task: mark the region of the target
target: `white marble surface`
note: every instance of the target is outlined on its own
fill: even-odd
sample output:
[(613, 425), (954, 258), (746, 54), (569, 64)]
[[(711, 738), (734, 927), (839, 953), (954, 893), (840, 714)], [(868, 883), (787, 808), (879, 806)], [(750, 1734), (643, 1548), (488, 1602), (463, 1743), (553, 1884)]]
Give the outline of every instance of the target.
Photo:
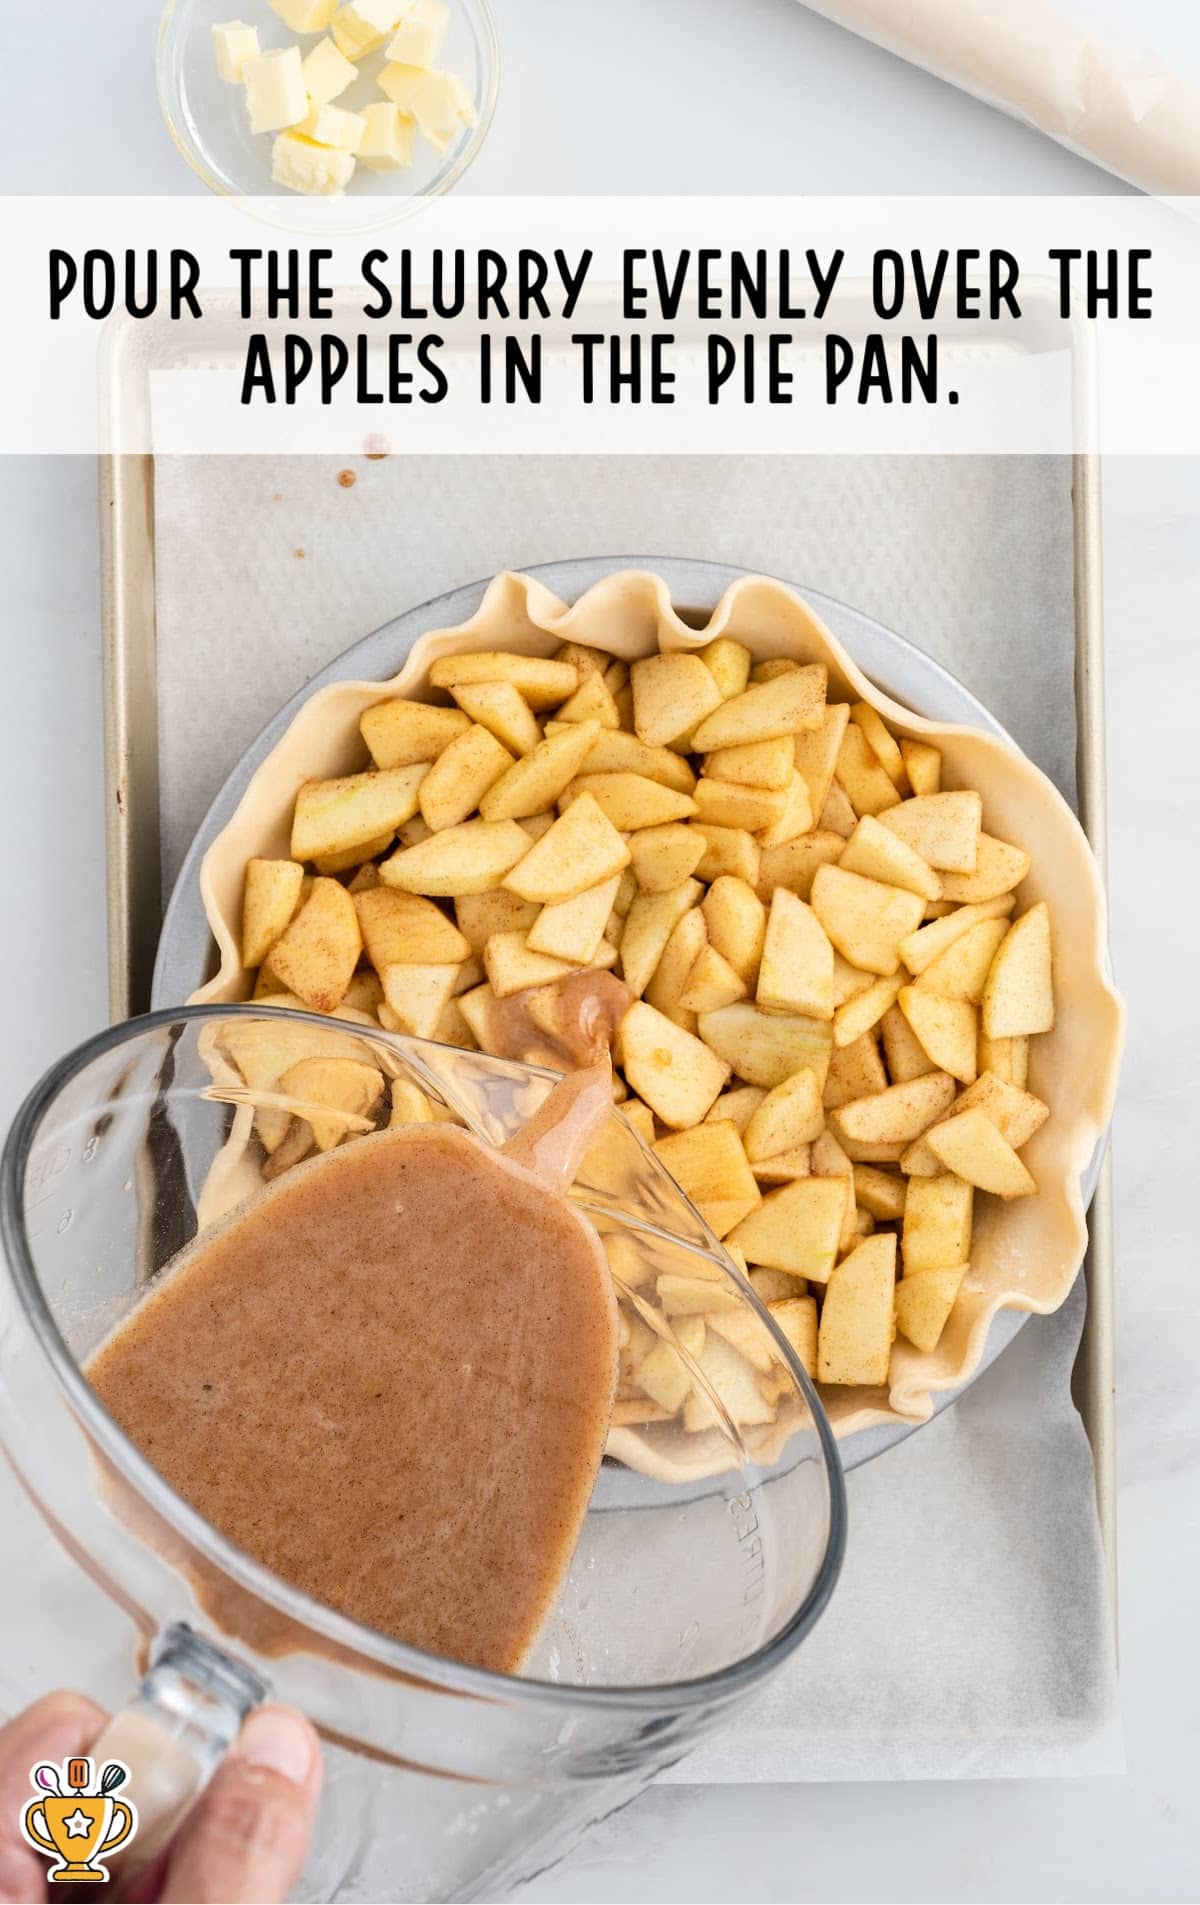
[[(1195, 1115), (1190, 1072), (1200, 1030), (1190, 939), (1200, 922), (1192, 891), (1200, 781), (1194, 712), (1200, 692), (1200, 460), (1109, 465), (1105, 500), (1114, 963), (1131, 1007), (1131, 1042), (1116, 1138), (1118, 1268), (1122, 1691), (1129, 1773), (1119, 1780), (663, 1790), (644, 1796), (528, 1894), (549, 1899), (1186, 1901), (1200, 1889), (1194, 1782), (1200, 1685), (1193, 1607), (1200, 1552), (1200, 1439), (1196, 1427)], [(825, 191), (1021, 191), (1107, 191), (1108, 181), (1077, 159), (806, 14), (790, 0), (613, 0), (598, 14), (537, 0), (499, 0), (508, 74), (499, 122), (474, 179), (479, 190), (517, 191), (542, 185), (549, 156), (560, 190)], [(5, 1037), (0, 1114), (59, 1050), (104, 1021), (105, 979), (98, 579), (94, 470), (83, 462), (0, 464), (0, 573), (5, 581), (0, 757), (7, 825), (0, 833), (6, 928), (0, 936), (0, 1015)], [(151, 73), (156, 0), (123, 0), (120, 8), (85, 7), (49, 59), (37, 9), (6, 9), (6, 53), (33, 56), (33, 79), (6, 108), (0, 141), (9, 186), (42, 192), (186, 190), (189, 178), (156, 120)]]

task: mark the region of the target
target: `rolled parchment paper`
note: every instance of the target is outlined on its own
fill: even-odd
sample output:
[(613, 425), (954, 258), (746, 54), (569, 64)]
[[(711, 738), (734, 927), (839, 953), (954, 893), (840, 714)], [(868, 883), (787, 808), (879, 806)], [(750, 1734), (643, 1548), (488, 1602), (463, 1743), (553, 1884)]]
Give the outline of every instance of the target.
[(810, 9), (1013, 115), (1149, 193), (1168, 196), (1200, 194), (1200, 83), (1151, 51), (1115, 40), (1057, 6), (1034, 0), (802, 0)]

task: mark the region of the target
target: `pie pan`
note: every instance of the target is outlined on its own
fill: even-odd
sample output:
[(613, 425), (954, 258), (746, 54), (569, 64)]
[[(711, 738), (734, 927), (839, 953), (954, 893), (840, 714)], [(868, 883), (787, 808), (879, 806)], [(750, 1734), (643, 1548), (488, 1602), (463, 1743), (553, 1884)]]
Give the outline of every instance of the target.
[(1053, 1113), (1022, 1154), (1039, 1185), (1039, 1195), (1004, 1206), (988, 1198), (978, 1212), (971, 1270), (937, 1350), (927, 1355), (897, 1342), (889, 1387), (821, 1391), (850, 1464), (869, 1457), (928, 1419), (999, 1353), (1028, 1313), (1049, 1313), (1065, 1300), (1087, 1247), (1085, 1216), (1114, 1099), (1124, 1012), (1107, 974), (1104, 890), (1086, 838), (1062, 796), (954, 679), (881, 626), (812, 592), (709, 564), (658, 560), (636, 569), (611, 560), (557, 565), (526, 575), (509, 573), (429, 603), (354, 645), (289, 703), (246, 753), (214, 803), (184, 864), (166, 920), (155, 978), (155, 1005), (239, 999), (248, 989), (236, 947), (243, 869), (252, 854), (287, 854), (292, 802), (302, 780), (350, 771), (362, 765), (358, 715), (387, 692), (421, 696), (436, 656), (471, 648), (509, 648), (549, 655), (565, 640), (581, 641), (630, 659), (655, 648), (695, 648), (723, 633), (744, 642), (759, 660), (781, 655), (828, 664), (832, 697), (869, 700), (900, 734), (933, 740), (943, 752), (945, 785), (979, 788), (988, 830), (1031, 850), (1034, 864), (1020, 892), (1021, 908), (1045, 897), (1054, 918), (1058, 1019), (1054, 1030), (1033, 1043), (1029, 1084)]

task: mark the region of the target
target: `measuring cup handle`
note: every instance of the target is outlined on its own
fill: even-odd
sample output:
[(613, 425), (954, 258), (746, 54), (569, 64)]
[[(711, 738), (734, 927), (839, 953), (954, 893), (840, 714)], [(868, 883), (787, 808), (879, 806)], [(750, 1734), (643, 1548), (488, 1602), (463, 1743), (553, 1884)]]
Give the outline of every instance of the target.
[(269, 1686), (259, 1675), (180, 1622), (165, 1629), (154, 1647), (151, 1666), (132, 1702), (113, 1717), (89, 1752), (98, 1767), (108, 1760), (120, 1761), (129, 1774), (128, 1794), (136, 1809), (137, 1829), (127, 1834), (118, 1855), (106, 1863), (124, 1879), (151, 1862), (171, 1839), (237, 1735), (247, 1714), (267, 1697)]

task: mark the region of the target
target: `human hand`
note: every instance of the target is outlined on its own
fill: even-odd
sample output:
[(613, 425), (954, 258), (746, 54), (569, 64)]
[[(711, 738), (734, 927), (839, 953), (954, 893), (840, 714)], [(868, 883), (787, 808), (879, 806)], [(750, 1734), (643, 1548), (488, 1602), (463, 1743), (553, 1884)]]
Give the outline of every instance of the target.
[[(164, 1905), (280, 1905), (298, 1879), (308, 1851), (321, 1783), (320, 1747), (310, 1723), (290, 1709), (269, 1705), (252, 1712), (234, 1746), (170, 1846), (136, 1880), (129, 1896), (136, 1901), (161, 1901)], [(0, 1905), (23, 1905), (47, 1898), (46, 1862), (22, 1838), (19, 1819), (32, 1794), (29, 1769), (39, 1761), (57, 1762), (87, 1753), (108, 1721), (103, 1710), (79, 1694), (60, 1692), (41, 1699), (0, 1730)]]

